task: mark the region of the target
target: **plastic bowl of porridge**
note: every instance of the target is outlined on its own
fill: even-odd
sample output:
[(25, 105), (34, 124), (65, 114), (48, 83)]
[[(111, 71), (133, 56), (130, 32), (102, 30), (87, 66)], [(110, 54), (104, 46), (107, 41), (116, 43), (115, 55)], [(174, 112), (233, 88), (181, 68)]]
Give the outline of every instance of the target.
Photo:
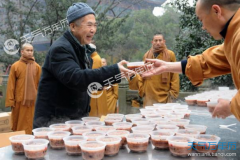
[(74, 135), (82, 135), (83, 133), (92, 131), (93, 128), (90, 126), (74, 126), (76, 127), (72, 127), (73, 136)]
[(122, 138), (121, 143), (121, 147), (125, 146), (127, 143), (126, 137), (130, 134), (130, 132), (125, 130), (116, 130), (114, 131), (108, 131), (107, 134), (108, 136), (112, 136), (121, 137)]
[(130, 132), (133, 124), (129, 122), (116, 122), (118, 123), (113, 123), (113, 127), (117, 130), (126, 130)]
[(84, 124), (84, 122), (79, 120), (69, 120), (71, 121), (66, 121), (65, 124), (70, 125), (71, 128), (75, 126), (83, 126)]
[(165, 117), (170, 118), (183, 119), (185, 114), (180, 112), (173, 112), (171, 113), (170, 113)]
[(133, 121), (132, 122), (133, 126), (137, 126), (137, 123), (140, 122), (146, 123), (150, 121), (144, 118), (135, 118), (131, 120)]
[(46, 154), (48, 146), (49, 141), (45, 139), (34, 139), (24, 142), (23, 143), (23, 144), (25, 155), (28, 159), (40, 159), (44, 158), (44, 157)]
[(90, 122), (85, 122), (87, 123), (85, 125), (93, 128), (91, 129), (94, 131), (96, 131), (96, 128), (100, 126), (104, 126), (105, 125), (104, 122), (98, 121), (92, 121)]
[(152, 126), (135, 126), (137, 127), (132, 127), (132, 132), (135, 133), (141, 133), (148, 134), (154, 130), (155, 128)]
[(132, 122), (132, 119), (137, 118), (142, 118), (142, 115), (140, 114), (129, 114), (125, 115), (125, 117), (127, 122)]
[(54, 129), (54, 131), (71, 131), (71, 126), (67, 124), (60, 123), (58, 124), (53, 124), (48, 127)]
[(98, 126), (100, 127), (96, 127), (96, 131), (98, 131), (106, 133), (109, 131), (116, 130), (113, 126)]
[(169, 124), (169, 119), (167, 118), (151, 118), (153, 119), (149, 119), (149, 121), (157, 125)]
[(188, 105), (193, 106), (197, 104), (197, 99), (193, 97), (187, 97), (186, 96), (185, 101), (187, 104)]
[(46, 127), (41, 127), (43, 128), (37, 128), (32, 130), (33, 134), (35, 137), (35, 139), (47, 139), (48, 141), (48, 135), (46, 135), (50, 132), (54, 131), (54, 129)]
[(156, 111), (157, 113), (160, 117), (158, 118), (166, 118), (168, 114), (169, 115), (171, 112), (172, 114), (172, 111), (164, 110), (158, 110)]
[(106, 143), (105, 152), (104, 154), (108, 156), (112, 156), (118, 154), (121, 144), (121, 137), (111, 136), (103, 136), (99, 137), (95, 140), (98, 142), (102, 142)]
[(206, 135), (199, 135), (195, 138), (194, 142), (194, 147), (196, 148), (197, 152), (204, 153), (216, 153), (218, 149), (218, 142), (220, 141), (220, 137), (213, 135), (208, 135), (204, 134)]
[(81, 155), (81, 149), (79, 145), (82, 142), (86, 142), (87, 140), (87, 138), (79, 135), (75, 135), (71, 136), (68, 136), (63, 138), (65, 146), (66, 151), (68, 155)]
[(194, 130), (180, 129), (176, 132), (176, 136), (180, 136), (185, 137), (183, 136), (195, 138), (201, 133), (198, 131)]
[(198, 106), (207, 107), (207, 103), (205, 102), (209, 102), (209, 99), (207, 98), (198, 98), (197, 100), (197, 104)]
[(70, 135), (70, 132), (66, 131), (52, 131), (54, 132), (50, 132), (48, 133), (48, 137), (50, 144), (51, 148), (56, 149), (63, 149), (65, 147), (64, 143), (63, 138)]
[(106, 134), (106, 133), (98, 131), (93, 131), (91, 132), (87, 132), (83, 133), (83, 136), (87, 138), (87, 141), (96, 141), (96, 138), (101, 136), (105, 136)]
[(175, 125), (157, 125), (156, 129), (159, 131), (167, 131), (176, 133), (179, 129), (180, 128)]
[(134, 127), (138, 126), (138, 127), (142, 126), (146, 126), (151, 127), (154, 129), (155, 129), (156, 125), (155, 123), (151, 122), (136, 122), (136, 126)]
[(175, 110), (188, 110), (188, 105), (176, 105), (174, 106), (173, 107), (173, 113), (174, 111)]
[(214, 113), (213, 112), (215, 108), (218, 103), (219, 102), (206, 102), (207, 104), (208, 110), (210, 113)]
[(187, 155), (192, 152), (192, 146), (194, 139), (194, 138), (178, 136), (172, 136), (168, 138), (169, 148), (170, 152), (175, 156), (185, 157), (189, 156)]
[(171, 124), (177, 125), (180, 129), (184, 129), (185, 127), (184, 126), (189, 124), (190, 122), (190, 120), (184, 119), (177, 119), (173, 118), (175, 119), (169, 119)]
[(116, 117), (110, 116), (108, 117), (106, 117), (104, 121), (105, 123), (105, 125), (110, 126), (114, 125), (112, 124), (118, 122), (122, 122), (123, 120), (124, 119), (120, 117)]
[(168, 111), (172, 112), (173, 108), (172, 106), (167, 105), (165, 106), (159, 106), (157, 111), (161, 110)]
[(127, 64), (127, 68), (134, 71), (139, 72), (137, 71), (141, 70), (145, 71), (144, 62), (130, 62)]
[(99, 160), (103, 159), (106, 145), (107, 144), (103, 142), (91, 141), (86, 141), (88, 142), (83, 142), (79, 144), (81, 148), (82, 152), (82, 158), (85, 160)]
[(12, 150), (13, 150), (15, 154), (24, 154), (24, 148), (22, 143), (30, 140), (34, 139), (34, 136), (32, 135), (14, 135), (16, 136), (12, 136), (8, 139), (10, 140), (12, 146)]
[(92, 121), (100, 121), (100, 118), (98, 117), (83, 117), (82, 120), (84, 123)]
[(185, 128), (185, 129), (189, 130), (193, 130), (201, 132), (199, 133), (201, 134), (205, 134), (206, 132), (207, 126), (203, 125), (198, 125), (188, 124), (190, 125), (186, 125)]
[(145, 109), (150, 109), (154, 111), (155, 111), (159, 108), (156, 106), (145, 106)]
[(190, 118), (191, 110), (183, 110), (185, 111), (181, 110), (174, 110), (178, 113), (180, 113), (184, 114), (184, 119), (189, 119)]
[(174, 135), (175, 133), (174, 131), (170, 132), (172, 131), (164, 130), (158, 130), (160, 131), (156, 131), (150, 132), (151, 138), (152, 143), (155, 148), (158, 149), (168, 149), (169, 147), (168, 143), (168, 139), (169, 137)]
[(127, 144), (129, 149), (134, 152), (145, 152), (147, 149), (149, 142), (149, 136), (150, 138), (149, 134), (137, 133), (130, 133), (127, 137)]
[(146, 113), (156, 112), (154, 111), (156, 110), (151, 108), (145, 109), (147, 108), (143, 108), (139, 109), (141, 114)]
[(155, 118), (153, 117), (157, 118), (160, 117), (156, 111), (152, 112), (146, 113), (142, 113), (142, 116), (146, 118), (148, 117), (152, 117)]
[(113, 117), (122, 118), (123, 119), (124, 118), (124, 114), (113, 113), (111, 114), (107, 114), (106, 118), (107, 117)]

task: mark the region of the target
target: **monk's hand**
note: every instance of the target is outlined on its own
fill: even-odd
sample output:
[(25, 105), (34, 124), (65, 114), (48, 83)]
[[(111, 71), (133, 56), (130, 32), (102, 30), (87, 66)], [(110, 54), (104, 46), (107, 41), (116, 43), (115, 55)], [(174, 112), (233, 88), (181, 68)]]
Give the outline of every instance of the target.
[(130, 78), (130, 77), (135, 75), (136, 73), (135, 72), (124, 67), (124, 65), (127, 65), (125, 64), (130, 63), (124, 60), (123, 60), (119, 62), (118, 65), (119, 69), (121, 73), (121, 77), (124, 78)]
[(232, 115), (231, 111), (230, 102), (229, 100), (223, 99), (218, 99), (218, 103), (215, 108), (213, 112), (212, 117), (215, 118), (215, 117), (224, 119), (229, 116)]
[(149, 77), (155, 75), (162, 74), (160, 73), (166, 72), (167, 66), (166, 67), (166, 62), (161, 60), (155, 59), (147, 59), (145, 60), (147, 68), (147, 69), (148, 70), (143, 73), (140, 75), (144, 78)]

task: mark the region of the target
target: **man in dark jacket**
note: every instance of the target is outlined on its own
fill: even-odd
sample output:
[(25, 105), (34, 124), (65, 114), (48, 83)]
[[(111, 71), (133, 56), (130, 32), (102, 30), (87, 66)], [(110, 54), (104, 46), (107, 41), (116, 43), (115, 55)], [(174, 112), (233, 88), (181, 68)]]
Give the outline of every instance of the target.
[(69, 25), (69, 30), (64, 33), (64, 35), (54, 42), (49, 51), (46, 57), (45, 62), (42, 68), (42, 74), (39, 85), (35, 111), (34, 122), (33, 124), (34, 128), (48, 126), (53, 123), (61, 123), (71, 119), (79, 119), (85, 116), (88, 116), (90, 109), (89, 103), (90, 101), (90, 97), (87, 92), (89, 84), (96, 82), (102, 86), (107, 85), (107, 82), (118, 83), (121, 81), (120, 74), (125, 74), (132, 71), (125, 68), (122, 64), (126, 64), (126, 61), (121, 61), (120, 63), (96, 69), (92, 69), (92, 60), (90, 56), (94, 51), (89, 45), (96, 31), (97, 24), (95, 18), (95, 12), (87, 4), (79, 2), (81, 3), (75, 3), (71, 6), (69, 8), (67, 12), (67, 18)]

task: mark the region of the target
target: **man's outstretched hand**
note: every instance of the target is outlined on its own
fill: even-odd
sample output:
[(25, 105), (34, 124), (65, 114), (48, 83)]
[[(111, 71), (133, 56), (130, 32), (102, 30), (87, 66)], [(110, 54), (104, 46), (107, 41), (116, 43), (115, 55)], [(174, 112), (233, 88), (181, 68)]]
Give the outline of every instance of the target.
[(144, 78), (149, 77), (154, 75), (158, 75), (163, 73), (166, 72), (178, 73), (182, 73), (182, 69), (181, 62), (168, 62), (157, 59), (146, 59), (145, 62), (150, 64), (147, 64), (147, 71), (141, 74), (143, 75), (140, 75)]
[(125, 64), (130, 63), (124, 60), (123, 60), (119, 62), (118, 65), (120, 71), (123, 79), (124, 78), (127, 77), (125, 78), (130, 77), (136, 74), (135, 72), (124, 67)]
[(147, 64), (147, 71), (144, 72), (144, 74), (143, 72), (141, 76), (144, 78), (149, 77), (154, 75), (158, 75), (164, 72), (166, 72), (167, 66), (166, 67), (166, 62), (161, 60), (155, 59), (146, 59), (146, 61), (145, 61)]

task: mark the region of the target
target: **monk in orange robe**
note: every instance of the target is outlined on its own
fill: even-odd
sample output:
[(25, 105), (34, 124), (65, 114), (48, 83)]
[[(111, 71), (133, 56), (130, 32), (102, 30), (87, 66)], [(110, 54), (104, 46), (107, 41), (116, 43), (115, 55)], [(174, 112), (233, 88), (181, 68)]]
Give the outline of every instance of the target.
[[(89, 114), (89, 116), (100, 117), (103, 115), (107, 115), (108, 113), (107, 105), (106, 92), (105, 90), (100, 90), (102, 91), (97, 91), (97, 93), (92, 95), (97, 97), (99, 98), (91, 98), (90, 104), (91, 108), (91, 110)], [(96, 51), (90, 55), (93, 61), (93, 64), (92, 69), (102, 68), (101, 58), (97, 52)], [(90, 45), (92, 48), (96, 46)]]
[[(117, 109), (118, 93), (118, 84), (115, 84), (107, 87), (105, 87), (107, 94), (107, 101), (108, 113), (116, 113), (118, 109)], [(107, 62), (105, 58), (102, 58), (102, 66), (107, 66)]]
[[(144, 98), (143, 102), (143, 106), (151, 106), (155, 103), (167, 103), (172, 102), (172, 100), (177, 98), (178, 97), (180, 84), (179, 79), (179, 74), (177, 73), (167, 73), (169, 72), (158, 75), (155, 75), (148, 78), (142, 78), (138, 73), (133, 79), (129, 80), (129, 89), (136, 90), (138, 90), (140, 97)], [(145, 61), (147, 57), (148, 58), (163, 60), (169, 62), (175, 62), (176, 58), (174, 52), (170, 50), (168, 50), (165, 44), (165, 40), (163, 34), (159, 33), (153, 36), (152, 45), (151, 49), (144, 54), (143, 61)]]
[(12, 119), (12, 131), (18, 131), (25, 130), (26, 134), (32, 134), (33, 122), (35, 103), (37, 92), (38, 85), (41, 73), (41, 68), (35, 61), (33, 55), (33, 46), (30, 44), (24, 43), (21, 49), (21, 55), (20, 60), (14, 63), (11, 68), (8, 80), (7, 89), (6, 99), (5, 104), (6, 107), (12, 107), (11, 121)]

